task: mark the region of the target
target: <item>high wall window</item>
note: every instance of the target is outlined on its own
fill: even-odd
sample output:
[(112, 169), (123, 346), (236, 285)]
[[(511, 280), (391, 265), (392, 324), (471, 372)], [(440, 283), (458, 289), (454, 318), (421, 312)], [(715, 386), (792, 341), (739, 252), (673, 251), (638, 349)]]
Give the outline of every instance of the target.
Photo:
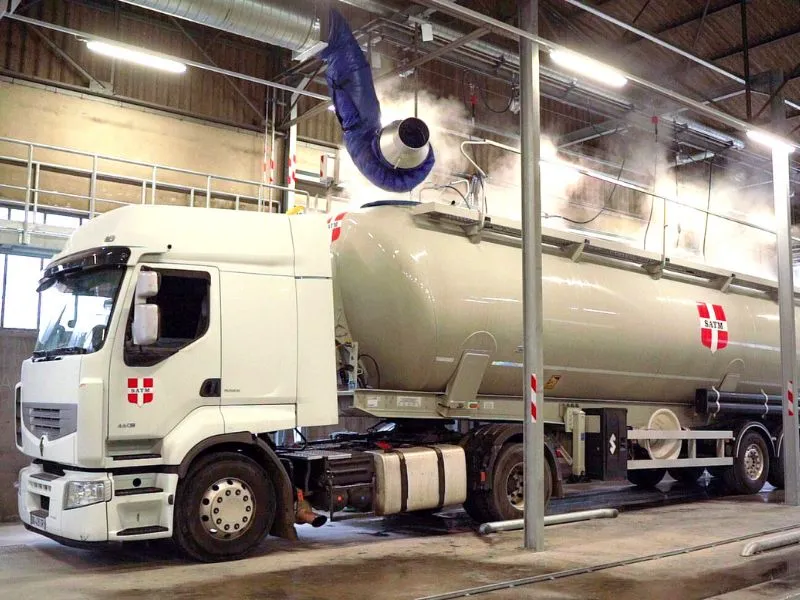
[[(47, 307), (42, 305), (36, 288), (43, 269), (50, 259), (11, 253), (0, 253), (0, 327), (14, 329), (37, 329), (42, 313), (47, 311)], [(35, 223), (60, 227), (76, 228), (86, 219), (68, 215), (39, 211), (36, 215)], [(14, 208), (0, 207), (0, 219), (24, 222), (24, 210)], [(32, 211), (28, 220), (34, 222)]]

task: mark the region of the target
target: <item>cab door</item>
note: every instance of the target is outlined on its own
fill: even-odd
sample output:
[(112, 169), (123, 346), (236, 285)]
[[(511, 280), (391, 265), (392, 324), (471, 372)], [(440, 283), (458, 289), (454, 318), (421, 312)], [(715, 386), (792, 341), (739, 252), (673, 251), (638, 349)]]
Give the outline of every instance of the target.
[[(220, 405), (221, 352), (219, 271), (213, 267), (180, 266), (154, 263), (139, 265), (124, 299), (123, 318), (113, 349), (109, 375), (108, 440), (117, 442), (122, 454), (126, 447), (136, 451), (143, 446), (123, 444), (125, 441), (161, 439), (190, 413), (200, 407)], [(146, 302), (158, 305), (160, 313), (159, 335), (155, 344), (148, 346), (134, 346), (131, 334), (132, 310), (137, 277), (142, 268), (158, 273), (159, 291)]]

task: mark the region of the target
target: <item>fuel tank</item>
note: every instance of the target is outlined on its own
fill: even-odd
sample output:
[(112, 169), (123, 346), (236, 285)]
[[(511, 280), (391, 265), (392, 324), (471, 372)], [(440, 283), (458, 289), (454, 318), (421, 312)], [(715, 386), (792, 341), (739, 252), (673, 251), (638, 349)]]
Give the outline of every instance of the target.
[[(466, 350), (490, 352), (490, 362), (480, 386), (480, 394), (521, 396), (523, 383), (521, 250), (517, 245), (495, 241), (473, 241), (461, 231), (448, 231), (412, 214), (412, 207), (387, 205), (337, 215), (331, 222), (337, 327), (346, 327), (369, 368), (371, 388), (443, 392)], [(779, 338), (777, 304), (757, 293), (723, 292), (711, 286), (663, 277), (657, 280), (640, 268), (572, 260), (564, 255), (544, 253), (543, 260), (545, 395), (565, 398), (664, 403), (693, 402), (696, 389), (724, 384), (730, 391), (780, 394)]]

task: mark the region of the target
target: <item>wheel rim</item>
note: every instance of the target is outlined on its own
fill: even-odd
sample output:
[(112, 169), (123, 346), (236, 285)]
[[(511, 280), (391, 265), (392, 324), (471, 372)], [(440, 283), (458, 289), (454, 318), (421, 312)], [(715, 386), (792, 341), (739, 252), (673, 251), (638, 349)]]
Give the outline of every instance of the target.
[(510, 471), (507, 479), (506, 488), (508, 499), (511, 505), (516, 509), (521, 511), (524, 510), (524, 473), (522, 463), (518, 463)]
[(244, 534), (251, 526), (255, 515), (255, 500), (251, 489), (244, 481), (234, 478), (225, 478), (215, 482), (205, 492), (200, 503), (200, 520), (206, 532), (216, 539), (228, 540), (237, 538)]
[(762, 476), (764, 469), (764, 462), (761, 450), (757, 444), (753, 443), (746, 448), (744, 456), (744, 464), (745, 472), (750, 480), (756, 481)]

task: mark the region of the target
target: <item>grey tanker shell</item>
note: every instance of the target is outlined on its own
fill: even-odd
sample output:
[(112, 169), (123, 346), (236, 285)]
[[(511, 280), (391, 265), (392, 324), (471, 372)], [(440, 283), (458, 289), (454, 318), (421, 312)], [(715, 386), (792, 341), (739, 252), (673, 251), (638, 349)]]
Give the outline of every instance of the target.
[[(465, 349), (490, 351), (491, 361), (480, 387), (481, 395), (522, 395), (522, 297), (520, 248), (506, 242), (470, 240), (461, 230), (449, 231), (413, 214), (411, 207), (383, 206), (337, 215), (331, 222), (337, 328), (346, 327), (360, 349), (379, 364), (381, 389), (443, 392)], [(739, 374), (738, 392), (780, 394), (778, 305), (754, 294), (724, 292), (698, 284), (666, 278), (654, 279), (642, 270), (586, 261), (575, 262), (564, 256), (544, 254), (543, 267), (545, 381), (550, 383), (546, 394), (567, 398), (617, 401), (679, 403), (692, 402), (696, 389), (717, 386), (727, 374)]]

